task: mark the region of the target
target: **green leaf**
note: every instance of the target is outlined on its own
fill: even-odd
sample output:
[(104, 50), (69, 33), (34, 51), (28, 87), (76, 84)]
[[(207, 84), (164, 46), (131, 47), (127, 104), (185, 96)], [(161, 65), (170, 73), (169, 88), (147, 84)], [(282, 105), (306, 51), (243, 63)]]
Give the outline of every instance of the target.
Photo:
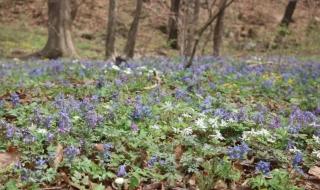
[(9, 180), (5, 185), (5, 190), (19, 190), (17, 187), (16, 182), (13, 180)]
[(139, 179), (137, 177), (133, 176), (132, 176), (130, 180), (130, 186), (129, 184), (130, 189), (134, 189), (138, 187), (140, 183)]

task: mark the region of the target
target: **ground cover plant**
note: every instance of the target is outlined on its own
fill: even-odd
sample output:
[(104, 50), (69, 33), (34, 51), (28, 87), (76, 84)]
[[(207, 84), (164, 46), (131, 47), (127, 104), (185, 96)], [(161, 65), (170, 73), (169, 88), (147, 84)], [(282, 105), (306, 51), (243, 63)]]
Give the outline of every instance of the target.
[(204, 190), (215, 189), (270, 189), (275, 190), (319, 188), (317, 172), (320, 159), (320, 63), (315, 61), (303, 61), (290, 57), (282, 58), (272, 57), (267, 59), (253, 58), (238, 60), (227, 58), (202, 57), (196, 58), (192, 67), (188, 69), (183, 68), (184, 59), (172, 59), (164, 58), (145, 58), (124, 63), (119, 66), (103, 61), (69, 60), (31, 61), (23, 62), (12, 60), (0, 61), (0, 189), (39, 189), (43, 188), (70, 189), (198, 189)]

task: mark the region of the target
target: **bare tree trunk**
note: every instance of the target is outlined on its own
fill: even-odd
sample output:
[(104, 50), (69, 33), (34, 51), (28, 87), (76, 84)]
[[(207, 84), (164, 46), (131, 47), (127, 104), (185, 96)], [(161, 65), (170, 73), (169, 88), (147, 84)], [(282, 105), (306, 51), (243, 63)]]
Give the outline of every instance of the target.
[[(223, 9), (218, 15), (216, 22), (215, 29), (214, 27), (213, 45), (213, 54), (214, 56), (218, 56), (220, 55), (220, 51), (223, 40), (224, 22), (224, 17), (225, 9)], [(219, 6), (220, 8), (226, 6), (227, 0), (221, 0)]]
[(115, 40), (116, 22), (116, 14), (117, 0), (109, 0), (109, 9), (108, 20), (108, 24), (106, 40), (106, 47), (105, 54), (106, 58), (108, 58), (114, 54), (115, 48)]
[(48, 0), (48, 40), (44, 48), (39, 52), (33, 54), (27, 57), (36, 57), (54, 59), (60, 57), (78, 57), (75, 49), (73, 43), (71, 34), (72, 20), (72, 14), (71, 16), (72, 8), (72, 0)]
[(192, 53), (188, 61), (185, 66), (185, 68), (188, 68), (192, 66), (194, 55), (195, 57), (196, 50), (198, 46), (200, 39), (204, 32), (217, 18), (221, 11), (222, 11), (231, 5), (234, 1), (235, 0), (230, 0), (230, 1), (226, 3), (224, 7), (219, 8), (218, 12), (210, 17), (204, 25), (200, 27), (200, 28), (197, 32), (195, 40), (192, 51)]
[(170, 45), (173, 49), (178, 49), (178, 24), (179, 16), (180, 4), (180, 0), (171, 0), (171, 14), (169, 18), (168, 29), (168, 38)]
[(285, 13), (280, 24), (281, 26), (288, 27), (289, 25), (292, 21), (292, 17), (296, 8), (296, 7), (298, 0), (289, 0), (289, 1), (286, 8)]
[(124, 52), (127, 58), (131, 58), (134, 56), (134, 52), (136, 41), (137, 34), (138, 30), (139, 23), (143, 5), (143, 0), (137, 0), (136, 9), (134, 19), (131, 25), (128, 35), (127, 42), (125, 47)]
[(282, 42), (284, 37), (286, 36), (288, 32), (287, 30), (289, 26), (289, 24), (293, 21), (292, 17), (296, 8), (296, 7), (298, 0), (289, 0), (289, 1), (286, 7), (284, 15), (280, 23), (280, 27), (281, 27), (276, 36), (274, 40), (275, 46), (275, 47)]
[[(190, 56), (192, 53), (192, 45), (194, 41), (194, 37), (197, 29), (199, 17), (200, 9), (200, 0), (194, 0), (193, 4), (191, 3), (187, 2), (186, 4), (185, 15), (187, 17), (186, 20), (186, 27), (185, 25), (186, 35), (184, 52), (185, 57), (186, 56)], [(190, 9), (194, 8), (193, 9), (193, 10)]]

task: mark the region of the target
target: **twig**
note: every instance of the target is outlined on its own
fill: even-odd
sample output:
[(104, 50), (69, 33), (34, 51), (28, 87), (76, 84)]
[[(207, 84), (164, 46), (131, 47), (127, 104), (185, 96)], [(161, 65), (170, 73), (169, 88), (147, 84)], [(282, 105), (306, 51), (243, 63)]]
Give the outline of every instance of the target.
[(156, 83), (150, 86), (145, 87), (142, 89), (146, 90), (150, 90), (155, 88), (161, 85), (162, 81), (160, 77), (158, 75), (156, 71), (154, 71), (154, 78), (156, 81)]
[(56, 186), (58, 187), (53, 187), (41, 188), (41, 190), (55, 190), (62, 189), (66, 186)]

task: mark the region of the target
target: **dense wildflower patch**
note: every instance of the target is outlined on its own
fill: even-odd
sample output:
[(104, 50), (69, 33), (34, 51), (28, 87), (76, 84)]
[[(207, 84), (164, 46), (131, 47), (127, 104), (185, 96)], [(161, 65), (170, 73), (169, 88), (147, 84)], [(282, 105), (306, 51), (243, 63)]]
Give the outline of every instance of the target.
[[(189, 188), (196, 186), (202, 189), (211, 189), (220, 179), (229, 185), (233, 181), (240, 186), (249, 177), (251, 188), (270, 188), (278, 177), (288, 178), (289, 184), (299, 186), (299, 182), (312, 166), (319, 164), (320, 156), (320, 63), (313, 61), (302, 61), (292, 58), (286, 58), (279, 62), (277, 58), (235, 60), (224, 58), (198, 57), (191, 69), (183, 70), (183, 59), (155, 58), (146, 58), (129, 62), (117, 67), (110, 62), (98, 61), (74, 61), (62, 60), (21, 62), (13, 61), (0, 61), (0, 152), (7, 152), (8, 147), (14, 147), (18, 150), (19, 160), (9, 169), (1, 170), (0, 185), (13, 180), (18, 187), (43, 187), (67, 183), (64, 177), (81, 187), (87, 187), (93, 184), (100, 188), (110, 186), (116, 181), (127, 184), (133, 189), (154, 182), (162, 182), (164, 186)], [(192, 178), (196, 183), (189, 183)]]

